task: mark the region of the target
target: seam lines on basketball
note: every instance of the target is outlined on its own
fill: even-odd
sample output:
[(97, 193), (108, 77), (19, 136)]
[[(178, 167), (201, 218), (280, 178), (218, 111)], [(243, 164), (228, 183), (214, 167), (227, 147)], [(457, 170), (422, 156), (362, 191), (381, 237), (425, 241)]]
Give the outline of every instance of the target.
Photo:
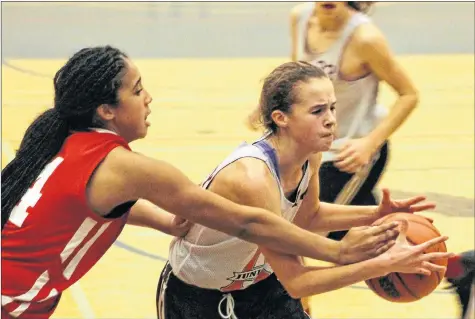
[(410, 295), (417, 299), (420, 299), (420, 297), (409, 288), (406, 284), (402, 278), (399, 273), (393, 273), (398, 279)]

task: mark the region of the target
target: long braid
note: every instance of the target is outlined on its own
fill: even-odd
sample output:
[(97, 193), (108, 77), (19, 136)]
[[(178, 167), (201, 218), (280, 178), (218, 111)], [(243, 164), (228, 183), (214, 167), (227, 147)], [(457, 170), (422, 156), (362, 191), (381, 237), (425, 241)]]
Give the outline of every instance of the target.
[(27, 129), (14, 159), (2, 170), (1, 177), (2, 196), (1, 209), (2, 229), (10, 216), (12, 209), (31, 186), (44, 168), (56, 155), (60, 150), (71, 129), (78, 130), (85, 130), (94, 125), (93, 121), (96, 110), (101, 104), (118, 105), (118, 92), (126, 66), (125, 61), (126, 55), (118, 49), (108, 46), (83, 49), (74, 54), (60, 70), (55, 74), (54, 81), (55, 96), (54, 101), (54, 108), (48, 110), (41, 114)]

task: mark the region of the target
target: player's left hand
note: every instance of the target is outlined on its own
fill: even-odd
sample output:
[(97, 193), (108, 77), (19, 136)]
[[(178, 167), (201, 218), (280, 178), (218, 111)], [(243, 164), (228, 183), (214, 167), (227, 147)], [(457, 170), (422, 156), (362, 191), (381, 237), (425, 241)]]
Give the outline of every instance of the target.
[[(378, 219), (392, 213), (399, 213), (403, 212), (408, 213), (413, 213), (433, 209), (437, 206), (434, 203), (428, 202), (424, 202), (427, 198), (424, 196), (418, 196), (407, 199), (401, 200), (392, 200), (390, 197), (390, 193), (388, 189), (382, 189), (383, 194), (382, 199), (380, 204), (377, 208), (376, 215)], [(425, 216), (422, 216), (431, 222), (433, 222), (432, 219)]]
[(335, 159), (334, 164), (339, 170), (348, 173), (355, 173), (359, 169), (370, 162), (372, 156), (374, 152), (374, 148), (368, 138), (359, 138), (357, 139), (350, 139), (344, 142), (344, 144), (336, 151), (337, 155)]

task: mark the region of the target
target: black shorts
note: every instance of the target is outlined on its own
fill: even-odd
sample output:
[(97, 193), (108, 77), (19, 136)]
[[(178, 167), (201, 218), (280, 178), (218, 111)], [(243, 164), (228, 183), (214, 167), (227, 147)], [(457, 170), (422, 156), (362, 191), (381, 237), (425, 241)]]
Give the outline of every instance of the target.
[[(320, 200), (323, 202), (334, 203), (340, 195), (339, 204), (348, 205), (376, 205), (377, 201), (373, 193), (373, 191), (383, 173), (387, 163), (389, 150), (388, 141), (381, 148), (368, 172), (359, 178), (355, 178), (352, 183), (348, 183), (354, 174), (342, 172), (335, 167), (332, 162), (328, 162), (322, 163), (319, 173), (320, 191)], [(328, 237), (339, 241), (345, 235), (347, 231), (331, 232)]]
[[(171, 267), (168, 263), (162, 272), (158, 285), (156, 301), (157, 303), (157, 317), (160, 319), (222, 319), (219, 313), (218, 308), (221, 301), (221, 310), (224, 315), (229, 314), (226, 310), (227, 300), (222, 299), (228, 293), (223, 293), (217, 290), (204, 289), (184, 283), (173, 274)], [(234, 314), (239, 319), (309, 319), (310, 317), (304, 312), (300, 300), (291, 298), (274, 274), (267, 278), (245, 289), (230, 293), (234, 302)]]

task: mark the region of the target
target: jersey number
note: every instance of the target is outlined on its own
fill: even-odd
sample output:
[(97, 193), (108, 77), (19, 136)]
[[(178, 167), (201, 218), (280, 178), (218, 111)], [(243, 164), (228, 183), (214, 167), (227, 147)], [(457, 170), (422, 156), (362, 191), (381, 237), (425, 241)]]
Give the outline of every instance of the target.
[[(63, 277), (69, 281), (77, 267), (89, 249), (108, 227), (110, 222), (103, 224), (96, 232), (83, 246), (78, 252), (76, 248), (83, 243), (87, 236), (98, 223), (91, 218), (87, 217), (64, 248), (60, 255), (61, 263), (64, 264), (71, 257), (68, 263), (63, 270)], [(13, 210), (10, 216), (9, 221), (20, 228), (28, 216), (27, 208), (33, 208), (42, 196), (42, 189), (49, 178), (64, 159), (59, 156), (47, 165), (38, 177), (34, 184), (25, 194)], [(28, 309), (32, 300), (37, 296), (40, 291), (50, 280), (49, 270), (45, 270), (37, 279), (29, 291), (19, 296), (10, 296), (2, 295), (1, 301), (2, 307), (7, 305), (16, 300), (20, 306), (8, 312), (16, 318)], [(58, 295), (58, 291), (52, 287), (47, 297), (39, 302), (43, 301)]]
[(23, 224), (28, 215), (27, 209), (31, 207), (34, 207), (38, 201), (42, 197), (41, 191), (44, 186), (46, 182), (55, 170), (61, 163), (64, 159), (60, 157), (57, 157), (45, 167), (38, 177), (33, 186), (30, 188), (28, 190), (17, 205), (13, 209), (9, 218), (10, 222), (19, 227), (22, 227)]

